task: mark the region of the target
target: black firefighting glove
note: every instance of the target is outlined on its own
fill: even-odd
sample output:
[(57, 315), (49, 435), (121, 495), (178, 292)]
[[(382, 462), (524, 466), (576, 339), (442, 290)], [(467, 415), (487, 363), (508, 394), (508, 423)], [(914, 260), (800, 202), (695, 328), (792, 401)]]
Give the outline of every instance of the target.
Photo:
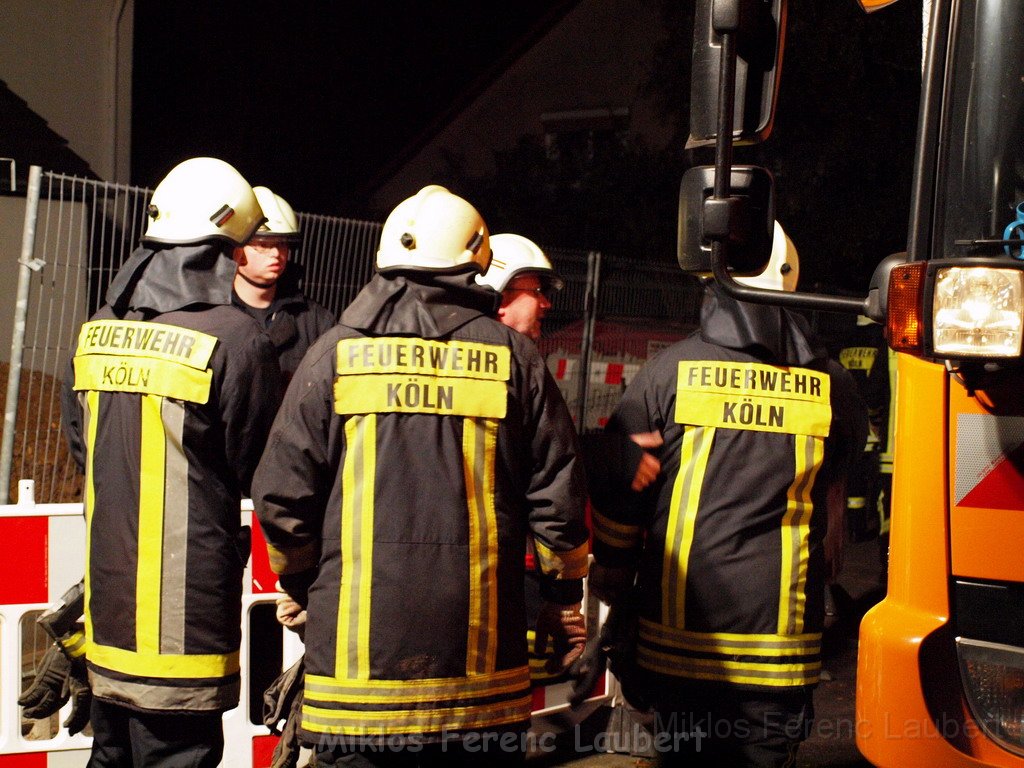
[(632, 589), (610, 608), (606, 619), (596, 637), (588, 641), (585, 651), (569, 671), (573, 679), (568, 700), (572, 708), (578, 708), (590, 694), (607, 667), (617, 677), (626, 700), (638, 711), (647, 711), (650, 707), (650, 697), (639, 668), (636, 663), (636, 641), (638, 617), (635, 593)]
[[(263, 694), (264, 703), (263, 722), (273, 734), (281, 736), (273, 754), (271, 768), (296, 768), (300, 753), (298, 734), (301, 723), (301, 712), (303, 701), (304, 673), (304, 655), (291, 667), (280, 675)], [(281, 719), (285, 720), (283, 727), (279, 727)]]
[(590, 566), (588, 577), (588, 588), (589, 594), (607, 605), (618, 605), (623, 603), (627, 594), (632, 590), (636, 574), (635, 568), (628, 566), (604, 566), (597, 562), (593, 562)]
[(24, 716), (33, 719), (45, 719), (56, 713), (71, 699), (73, 709), (62, 725), (73, 735), (81, 731), (89, 722), (92, 694), (88, 681), (83, 650), (84, 636), (79, 630), (64, 635), (59, 642), (53, 642), (42, 658), (34, 679), (18, 699), (18, 704), (22, 706)]
[(545, 671), (550, 674), (559, 674), (571, 666), (583, 653), (587, 639), (585, 619), (581, 611), (581, 603), (563, 605), (547, 601), (541, 606), (536, 623), (534, 652), (540, 656), (546, 655), (548, 640), (553, 640), (552, 655), (545, 664)]

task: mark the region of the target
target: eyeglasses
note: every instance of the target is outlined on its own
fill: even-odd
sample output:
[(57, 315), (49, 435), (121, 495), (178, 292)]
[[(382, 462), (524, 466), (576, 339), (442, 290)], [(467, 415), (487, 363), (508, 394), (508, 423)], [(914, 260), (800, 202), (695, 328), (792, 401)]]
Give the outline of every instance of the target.
[(246, 246), (250, 247), (258, 253), (263, 254), (268, 254), (275, 250), (285, 253), (289, 251), (290, 246), (287, 240), (279, 239), (271, 239), (261, 240), (253, 239), (248, 242)]
[(538, 297), (548, 298), (548, 293), (546, 289), (542, 287), (532, 287), (528, 288), (524, 287), (509, 287), (504, 290), (511, 292), (513, 291), (531, 293)]

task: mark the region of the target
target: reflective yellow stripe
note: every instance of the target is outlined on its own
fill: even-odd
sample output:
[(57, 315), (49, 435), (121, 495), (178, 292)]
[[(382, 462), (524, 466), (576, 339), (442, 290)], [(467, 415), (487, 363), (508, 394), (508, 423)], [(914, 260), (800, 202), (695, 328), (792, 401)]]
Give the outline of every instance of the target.
[(319, 708), (304, 703), (302, 710), (302, 727), (310, 732), (350, 735), (378, 735), (398, 733), (430, 733), (448, 730), (479, 729), (523, 721), (529, 719), (531, 698), (527, 695), (509, 702), (443, 709), (369, 711)]
[(268, 543), (267, 550), (271, 569), (276, 574), (287, 574), (294, 573), (317, 566), (319, 562), (320, 552), (319, 542), (308, 542), (296, 547), (290, 547), (285, 550), (280, 550)]
[(404, 680), (374, 679), (359, 680), (343, 679), (307, 674), (305, 680), (305, 698), (311, 701), (349, 703), (421, 703), (432, 702), (440, 704), (507, 694), (516, 694), (529, 686), (529, 669), (525, 665), (486, 674), (452, 678), (433, 678)]
[(469, 565), (469, 604), (466, 669), (468, 674), (493, 672), (496, 665), (498, 632), (497, 627), (497, 575), (498, 551), (496, 513), (494, 505), (494, 481), (497, 421), (466, 419), (463, 426), (464, 477), (468, 505)]
[(341, 530), (342, 569), (337, 624), (336, 677), (363, 679), (369, 677), (369, 637), (370, 595), (373, 555), (373, 521), (376, 415), (351, 417), (345, 424), (346, 446), (343, 473), (343, 496)]
[(812, 491), (817, 473), (823, 458), (824, 440), (818, 437), (798, 435), (794, 437), (794, 455), (795, 467), (794, 478), (787, 492), (787, 508), (781, 524), (781, 570), (779, 600), (778, 633), (784, 635), (793, 635), (801, 633), (804, 627), (810, 530), (810, 523), (813, 511)]
[(99, 408), (99, 392), (91, 391), (79, 396), (79, 401), (82, 406), (83, 429), (86, 442), (84, 496), (84, 509), (86, 521), (86, 549), (84, 583), (85, 627), (87, 642), (90, 642), (93, 635), (91, 613), (90, 609), (91, 595), (90, 563), (91, 557), (91, 526), (95, 500), (94, 475), (94, 459), (97, 430), (96, 419)]
[(88, 642), (86, 654), (89, 661), (110, 670), (133, 676), (158, 678), (191, 679), (222, 677), (239, 672), (239, 655), (237, 651), (225, 655), (213, 654), (202, 655), (145, 653), (128, 651), (123, 649)]
[(685, 426), (681, 442), (680, 468), (674, 484), (664, 550), (662, 578), (662, 619), (666, 625), (681, 628), (685, 625), (685, 600), (688, 560), (693, 541), (694, 531), (704, 476), (715, 434), (715, 427)]
[(637, 525), (627, 525), (611, 520), (595, 510), (592, 515), (592, 528), (595, 539), (614, 548), (625, 549), (632, 549), (640, 544), (642, 533), (641, 527)]
[(212, 371), (195, 369), (182, 363), (145, 358), (117, 357), (109, 355), (88, 355), (74, 357), (75, 382), (73, 387), (77, 390), (93, 390), (119, 392), (129, 392), (167, 397), (195, 403), (204, 404), (208, 401), (212, 379)]
[(542, 573), (549, 575), (554, 574), (561, 579), (573, 579), (582, 578), (587, 575), (589, 563), (589, 545), (585, 543), (569, 551), (555, 551), (545, 546), (535, 538), (534, 543), (538, 560)]
[(822, 633), (808, 633), (796, 635), (698, 632), (668, 627), (641, 618), (639, 622), (639, 637), (647, 642), (669, 647), (703, 653), (713, 653), (731, 655), (748, 655), (773, 657), (818, 655), (821, 650)]
[(72, 658), (84, 657), (86, 648), (86, 638), (82, 629), (76, 629), (75, 631), (61, 638), (60, 643), (67, 655)]
[(136, 648), (139, 654), (156, 654), (160, 649), (161, 575), (162, 571), (164, 494), (166, 448), (161, 410), (162, 398), (144, 395), (141, 399), (141, 423), (137, 563), (136, 588)]
[(637, 649), (637, 661), (640, 666), (663, 675), (695, 679), (722, 681), (730, 683), (782, 687), (812, 685), (818, 683), (821, 667), (820, 660), (803, 663), (762, 663), (717, 659), (702, 659), (682, 658), (673, 654), (660, 653), (640, 644)]
[(867, 504), (866, 498), (862, 497), (848, 497), (846, 505), (848, 509), (857, 510), (865, 508)]

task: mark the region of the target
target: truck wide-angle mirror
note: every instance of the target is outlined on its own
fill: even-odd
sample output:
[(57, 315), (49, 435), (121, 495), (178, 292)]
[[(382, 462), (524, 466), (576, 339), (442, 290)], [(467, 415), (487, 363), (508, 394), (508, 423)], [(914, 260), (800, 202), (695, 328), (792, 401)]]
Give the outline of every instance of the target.
[(771, 130), (781, 66), (785, 21), (786, 0), (717, 0), (697, 4), (694, 25), (694, 39), (692, 57), (689, 148), (714, 144), (717, 134), (719, 82), (722, 51), (721, 31), (734, 31), (737, 37), (736, 85), (733, 121), (733, 138), (738, 143), (754, 143), (766, 139)]
[(713, 166), (697, 166), (686, 171), (680, 186), (677, 261), (684, 272), (710, 275), (712, 271), (712, 234), (727, 233), (729, 269), (739, 275), (757, 274), (764, 270), (770, 258), (774, 231), (774, 184), (772, 176), (766, 169), (755, 166), (732, 166), (730, 182), (730, 200), (714, 205), (711, 200), (716, 172)]

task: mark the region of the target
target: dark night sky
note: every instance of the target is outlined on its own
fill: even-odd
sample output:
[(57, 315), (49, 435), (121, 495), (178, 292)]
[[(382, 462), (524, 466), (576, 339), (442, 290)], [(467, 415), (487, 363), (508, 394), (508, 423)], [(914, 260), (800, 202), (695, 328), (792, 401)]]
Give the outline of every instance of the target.
[(197, 5), (156, 0), (136, 0), (133, 101), (132, 182), (152, 187), (175, 163), (195, 155), (213, 155), (234, 164), (251, 183), (270, 186), (300, 210), (343, 215), (361, 215), (361, 194), (368, 180), (458, 98), (472, 82), (497, 65), (549, 14), (564, 12), (571, 0), (519, 0), (515, 2), (442, 2), (418, 0), (363, 3), (301, 0), (294, 3), (228, 0)]

